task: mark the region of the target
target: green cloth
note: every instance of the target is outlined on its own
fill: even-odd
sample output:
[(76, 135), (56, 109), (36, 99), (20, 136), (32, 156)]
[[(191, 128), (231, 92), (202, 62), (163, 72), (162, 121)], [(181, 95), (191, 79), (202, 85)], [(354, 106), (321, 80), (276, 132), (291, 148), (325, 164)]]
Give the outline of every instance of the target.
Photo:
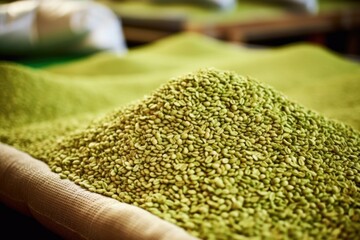
[(102, 114), (140, 99), (145, 95), (149, 94), (171, 78), (205, 67), (213, 67), (226, 70), (231, 70), (264, 82), (282, 92), (292, 100), (335, 120), (343, 122), (360, 131), (360, 65), (334, 53), (314, 45), (298, 44), (272, 49), (250, 49), (232, 45), (202, 36), (183, 33), (146, 46), (131, 50), (126, 56), (122, 57), (107, 53), (101, 53), (82, 59), (38, 69), (8, 62), (0, 62), (0, 90), (0, 141), (14, 146), (36, 156), (36, 148), (46, 147), (48, 143), (84, 126)]

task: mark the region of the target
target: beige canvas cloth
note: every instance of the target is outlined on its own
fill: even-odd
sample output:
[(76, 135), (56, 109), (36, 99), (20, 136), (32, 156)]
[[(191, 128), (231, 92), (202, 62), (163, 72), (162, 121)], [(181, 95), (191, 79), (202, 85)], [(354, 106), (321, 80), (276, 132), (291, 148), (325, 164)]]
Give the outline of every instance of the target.
[(35, 159), (23, 152), (19, 151), (12, 147), (0, 143), (0, 201), (13, 208), (23, 213), (31, 216), (48, 228), (66, 239), (124, 239), (128, 240), (151, 239), (170, 239), (174, 240), (179, 239), (186, 240), (195, 239), (182, 229), (140, 208), (128, 204), (122, 203), (110, 198), (83, 189), (71, 181), (60, 179), (58, 174), (52, 172), (45, 163)]

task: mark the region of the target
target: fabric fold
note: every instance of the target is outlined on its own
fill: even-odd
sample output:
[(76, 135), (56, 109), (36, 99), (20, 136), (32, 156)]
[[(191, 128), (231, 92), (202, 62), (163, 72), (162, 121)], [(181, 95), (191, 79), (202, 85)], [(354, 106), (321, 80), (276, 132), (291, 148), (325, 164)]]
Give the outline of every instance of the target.
[(66, 239), (169, 239), (195, 239), (182, 229), (157, 217), (146, 211), (137, 207), (126, 204), (83, 189), (70, 181), (60, 179), (58, 174), (51, 172), (46, 164), (31, 157), (27, 154), (7, 145), (0, 144), (0, 200), (11, 207), (25, 214), (33, 217), (43, 225)]

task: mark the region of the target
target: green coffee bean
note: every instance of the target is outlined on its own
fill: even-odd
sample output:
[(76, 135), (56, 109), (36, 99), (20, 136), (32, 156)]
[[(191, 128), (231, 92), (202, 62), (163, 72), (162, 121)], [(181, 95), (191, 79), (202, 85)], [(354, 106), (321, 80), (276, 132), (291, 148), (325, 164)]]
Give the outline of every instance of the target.
[(203, 69), (168, 82), (143, 100), (113, 112), (84, 129), (66, 137), (50, 147), (43, 148), (47, 163), (54, 172), (59, 173), (61, 178), (68, 178), (86, 189), (145, 209), (172, 223), (176, 224), (195, 236), (204, 239), (358, 239), (358, 230), (360, 226), (359, 196), (360, 148), (360, 133), (343, 124), (330, 120), (291, 101), (275, 90), (257, 81), (230, 72), (211, 69)]

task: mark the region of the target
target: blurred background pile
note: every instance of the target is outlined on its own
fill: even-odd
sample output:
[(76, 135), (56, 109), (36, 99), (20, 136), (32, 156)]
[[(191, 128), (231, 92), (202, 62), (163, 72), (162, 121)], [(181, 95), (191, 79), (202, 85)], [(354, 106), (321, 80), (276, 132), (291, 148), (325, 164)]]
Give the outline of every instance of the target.
[(149, 43), (180, 32), (195, 32), (229, 42), (260, 47), (277, 46), (297, 42), (309, 42), (321, 45), (348, 56), (355, 57), (360, 54), (360, 2), (355, 0), (204, 0), (99, 0), (95, 1), (79, 0), (49, 1), (33, 1), (3, 1), (0, 10), (0, 53), (3, 57), (38, 57), (42, 55), (61, 56), (59, 55), (75, 56), (105, 50), (123, 53), (129, 48)]

